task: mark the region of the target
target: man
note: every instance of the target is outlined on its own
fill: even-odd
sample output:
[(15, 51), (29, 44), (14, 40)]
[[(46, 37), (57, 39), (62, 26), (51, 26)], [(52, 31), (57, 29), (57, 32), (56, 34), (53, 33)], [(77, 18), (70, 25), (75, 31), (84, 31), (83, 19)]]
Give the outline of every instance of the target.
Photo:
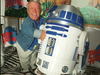
[(40, 16), (41, 10), (41, 4), (37, 1), (39, 0), (31, 0), (27, 5), (27, 11), (28, 15), (26, 19), (24, 20), (22, 25), (21, 26), (21, 30), (19, 30), (18, 34), (16, 38), (17, 38), (17, 50), (19, 57), (20, 61), (23, 71), (24, 75), (28, 75), (26, 74), (29, 73), (29, 68), (32, 68), (34, 70), (36, 69), (36, 65), (35, 64), (36, 60), (36, 56), (38, 52), (39, 51), (34, 49), (37, 44), (38, 44), (38, 40), (36, 39), (41, 39), (42, 42), (45, 38), (46, 36), (45, 32), (47, 31), (43, 31), (39, 30), (39, 27), (40, 25), (45, 23), (46, 19), (44, 19), (44, 18)]

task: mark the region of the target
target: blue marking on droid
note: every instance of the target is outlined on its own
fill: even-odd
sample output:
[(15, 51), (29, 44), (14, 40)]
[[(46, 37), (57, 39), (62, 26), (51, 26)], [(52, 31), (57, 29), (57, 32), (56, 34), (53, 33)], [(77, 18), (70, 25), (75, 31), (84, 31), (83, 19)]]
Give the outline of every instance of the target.
[(72, 12), (67, 12), (66, 19), (71, 19)]
[(77, 20), (77, 14), (73, 13), (72, 20), (75, 21)]
[(54, 30), (63, 31), (64, 31), (68, 32), (68, 30), (64, 28), (53, 26), (46, 26), (46, 28), (50, 28)]
[(64, 18), (66, 13), (66, 11), (61, 11), (60, 16), (58, 17)]
[(53, 31), (46, 31), (46, 34), (54, 35), (54, 36), (58, 35), (62, 37), (67, 37), (67, 35), (58, 33)]
[(56, 23), (49, 22), (51, 23), (47, 22), (47, 24), (55, 25), (63, 27), (69, 28), (69, 25), (65, 25)]

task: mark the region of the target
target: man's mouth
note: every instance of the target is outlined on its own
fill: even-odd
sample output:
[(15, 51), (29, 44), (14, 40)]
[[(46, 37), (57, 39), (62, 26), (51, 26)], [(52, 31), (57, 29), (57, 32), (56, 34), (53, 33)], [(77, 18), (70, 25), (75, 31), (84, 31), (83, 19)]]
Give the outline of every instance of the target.
[(31, 14), (34, 16), (36, 16), (36, 14)]

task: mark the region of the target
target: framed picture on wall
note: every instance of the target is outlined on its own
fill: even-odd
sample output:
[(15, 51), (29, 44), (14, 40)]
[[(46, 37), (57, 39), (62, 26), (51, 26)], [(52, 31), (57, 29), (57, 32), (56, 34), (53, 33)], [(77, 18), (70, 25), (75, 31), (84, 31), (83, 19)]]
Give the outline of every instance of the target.
[(71, 0), (71, 5), (75, 6), (76, 7), (80, 10), (82, 14), (84, 19), (84, 23), (87, 24), (100, 25), (100, 0)]

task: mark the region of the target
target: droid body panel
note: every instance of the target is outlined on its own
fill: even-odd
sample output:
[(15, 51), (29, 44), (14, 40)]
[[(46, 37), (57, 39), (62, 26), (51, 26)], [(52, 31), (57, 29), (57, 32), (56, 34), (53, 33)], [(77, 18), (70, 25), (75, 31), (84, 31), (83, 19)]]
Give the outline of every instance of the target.
[[(46, 30), (46, 37), (43, 42), (41, 42), (39, 51), (37, 59), (37, 62), (36, 62), (38, 66), (39, 70), (47, 75), (53, 75), (70, 74), (75, 74), (79, 72), (80, 71), (86, 67), (85, 63), (83, 63), (82, 63), (84, 58), (84, 61), (85, 62), (85, 56), (83, 59), (83, 57), (77, 58), (80, 56), (78, 56), (79, 52), (80, 52), (81, 57), (83, 53), (83, 56), (85, 55), (84, 52), (85, 51), (87, 50), (79, 51), (80, 48), (79, 47), (79, 41), (82, 31), (85, 39), (87, 36), (87, 33), (85, 32), (83, 32), (83, 19), (81, 14), (78, 9), (73, 6), (69, 5), (60, 5), (62, 6), (58, 6), (53, 12), (50, 12), (50, 16), (48, 17), (47, 22), (45, 25), (45, 27), (40, 27), (40, 29), (45, 30)], [(86, 71), (84, 69), (84, 72), (83, 71), (80, 73), (84, 73)], [(86, 42), (87, 41), (83, 42), (86, 43)], [(81, 41), (80, 45), (82, 43)], [(80, 60), (81, 63), (79, 63)], [(74, 69), (76, 68), (77, 70)], [(86, 35), (84, 35), (85, 33)], [(77, 68), (76, 66), (77, 64)]]

